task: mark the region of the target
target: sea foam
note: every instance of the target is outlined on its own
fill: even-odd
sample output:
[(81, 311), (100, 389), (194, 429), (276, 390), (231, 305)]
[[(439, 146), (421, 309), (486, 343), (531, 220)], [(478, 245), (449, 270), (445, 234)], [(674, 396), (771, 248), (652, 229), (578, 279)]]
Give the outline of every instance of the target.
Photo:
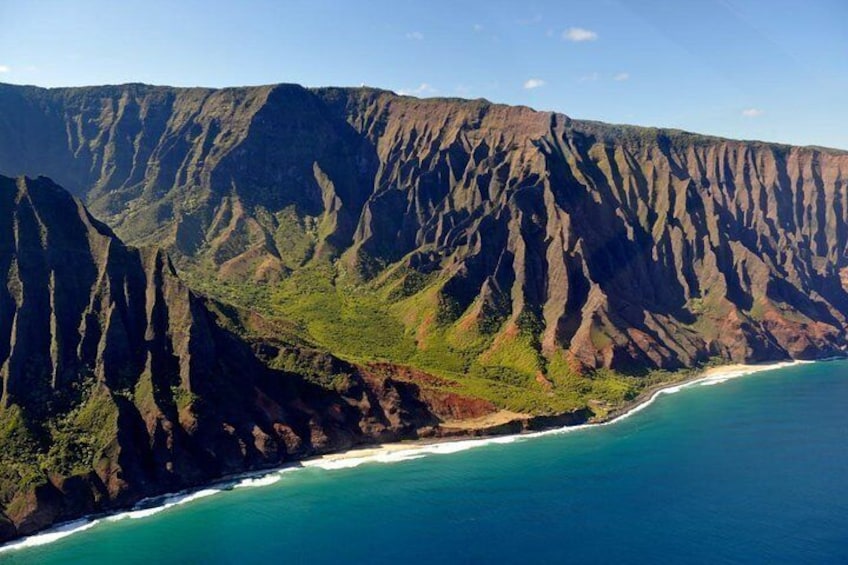
[(71, 535), (77, 533), (87, 530), (98, 524), (100, 520), (85, 519), (82, 519), (71, 522), (65, 523), (37, 534), (20, 539), (1, 546), (0, 547), (0, 553), (20, 549), (35, 547), (51, 543)]

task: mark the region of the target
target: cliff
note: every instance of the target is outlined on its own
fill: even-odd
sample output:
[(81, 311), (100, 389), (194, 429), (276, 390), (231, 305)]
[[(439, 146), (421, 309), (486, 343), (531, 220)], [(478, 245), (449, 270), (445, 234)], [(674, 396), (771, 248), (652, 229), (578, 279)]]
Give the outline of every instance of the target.
[[(452, 335), (443, 357), (465, 360), (461, 370), (495, 366), (555, 381), (557, 374), (605, 367), (623, 371), (687, 367), (711, 357), (748, 361), (835, 354), (845, 348), (848, 217), (848, 155), (841, 151), (712, 138), (682, 132), (577, 121), (560, 114), (492, 104), (483, 100), (417, 99), (372, 89), (308, 89), (293, 85), (220, 89), (183, 89), (134, 84), (58, 90), (0, 85), (0, 173), (49, 175), (84, 200), (95, 213), (131, 244), (163, 243), (190, 280), (212, 280), (203, 290), (215, 293), (217, 284), (266, 289), (324, 262), (334, 265), (323, 278), (364, 282), (394, 319), (404, 320), (397, 339), (411, 339), (417, 352), (431, 347), (436, 335)], [(533, 361), (520, 368), (500, 362), (505, 345), (517, 341)], [(314, 317), (282, 304), (277, 311), (309, 326)], [(416, 351), (400, 360), (427, 365)]]

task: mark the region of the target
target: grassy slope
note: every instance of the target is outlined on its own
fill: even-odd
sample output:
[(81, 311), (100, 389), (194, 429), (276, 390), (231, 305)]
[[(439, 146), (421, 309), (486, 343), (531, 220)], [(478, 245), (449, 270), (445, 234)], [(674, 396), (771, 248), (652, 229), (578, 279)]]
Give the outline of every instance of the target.
[(200, 290), (227, 301), (292, 321), (299, 338), (314, 342), (341, 357), (354, 362), (383, 361), (415, 367), (456, 383), (451, 390), (486, 399), (503, 408), (527, 413), (556, 413), (589, 405), (598, 415), (635, 397), (645, 386), (675, 377), (664, 372), (636, 378), (607, 371), (579, 374), (570, 369), (561, 350), (547, 357), (541, 356), (534, 333), (502, 320), (483, 328), (468, 316), (445, 316), (438, 296), (442, 281), (393, 268), (371, 283), (358, 283), (339, 266), (317, 258), (295, 271), (281, 283), (267, 286), (218, 282), (212, 277), (188, 277)]

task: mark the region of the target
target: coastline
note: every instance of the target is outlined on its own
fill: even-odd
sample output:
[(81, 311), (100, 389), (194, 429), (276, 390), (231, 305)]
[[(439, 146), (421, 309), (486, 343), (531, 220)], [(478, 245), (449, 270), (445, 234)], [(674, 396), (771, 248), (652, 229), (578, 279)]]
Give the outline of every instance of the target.
[(211, 483), (184, 491), (143, 499), (130, 509), (81, 517), (76, 520), (55, 525), (32, 535), (10, 541), (0, 547), (0, 553), (48, 544), (73, 534), (87, 530), (102, 522), (144, 518), (171, 508), (232, 489), (267, 486), (278, 482), (285, 473), (310, 468), (333, 470), (353, 468), (366, 463), (394, 463), (421, 458), (435, 454), (450, 454), (490, 444), (505, 444), (535, 437), (567, 433), (617, 423), (644, 409), (664, 394), (673, 394), (687, 387), (714, 385), (741, 377), (774, 370), (834, 359), (828, 358), (813, 361), (799, 360), (773, 362), (761, 364), (727, 364), (708, 368), (676, 381), (657, 384), (648, 388), (627, 404), (608, 413), (602, 418), (582, 423), (535, 429), (525, 426), (530, 416), (516, 414), (525, 425), (520, 432), (498, 431), (511, 428), (502, 424), (491, 427), (492, 433), (486, 435), (472, 434), (473, 428), (465, 435), (454, 435), (359, 446), (343, 451), (315, 456), (265, 469), (245, 472), (225, 477)]
[(305, 459), (299, 462), (300, 467), (343, 468), (356, 466), (362, 462), (392, 462), (405, 452), (438, 453), (452, 453), (462, 449), (439, 449), (435, 446), (449, 446), (453, 444), (461, 444), (467, 448), (475, 447), (471, 444), (509, 443), (515, 440), (575, 431), (590, 428), (614, 424), (642, 410), (654, 402), (661, 395), (674, 393), (691, 386), (720, 384), (729, 380), (768, 371), (830, 360), (822, 359), (813, 361), (799, 360), (772, 362), (761, 364), (730, 364), (711, 367), (693, 374), (678, 381), (661, 383), (648, 388), (624, 406), (610, 411), (605, 417), (584, 423), (510, 434), (495, 434), (484, 436), (462, 436), (420, 439), (358, 447), (335, 453), (331, 453)]

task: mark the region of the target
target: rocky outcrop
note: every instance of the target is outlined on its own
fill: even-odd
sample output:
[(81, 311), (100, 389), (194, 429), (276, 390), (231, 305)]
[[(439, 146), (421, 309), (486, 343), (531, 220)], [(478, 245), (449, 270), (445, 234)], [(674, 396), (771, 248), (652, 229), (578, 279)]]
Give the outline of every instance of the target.
[(572, 369), (610, 367), (623, 370), (684, 367), (713, 356), (739, 361), (829, 355), (845, 349), (848, 194), (848, 155), (841, 151), (721, 139), (667, 130), (607, 125), (478, 100), (421, 100), (372, 89), (307, 89), (294, 85), (220, 89), (183, 89), (134, 85), (49, 90), (0, 85), (0, 172), (51, 175), (79, 196), (118, 233), (132, 243), (162, 242), (188, 273), (208, 269), (222, 279), (258, 284), (276, 281), (318, 257), (343, 258), (339, 264), (368, 281), (401, 266), (410, 280), (439, 280), (440, 323), (498, 331), (529, 330), (539, 354), (549, 360), (560, 355)]

